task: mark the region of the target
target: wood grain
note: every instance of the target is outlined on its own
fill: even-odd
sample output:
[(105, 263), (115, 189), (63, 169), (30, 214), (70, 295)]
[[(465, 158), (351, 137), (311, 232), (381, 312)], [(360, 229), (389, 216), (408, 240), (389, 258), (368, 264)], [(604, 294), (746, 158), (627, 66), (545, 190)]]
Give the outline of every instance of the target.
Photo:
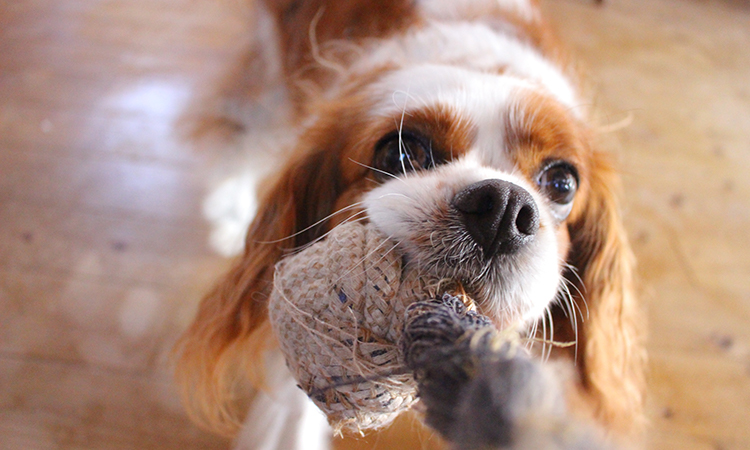
[(750, 14), (747, 2), (642, 1), (606, 2), (602, 8), (575, 1), (545, 2), (561, 34), (572, 43), (592, 76), (600, 121), (604, 127), (625, 120), (627, 125), (605, 139), (618, 154), (623, 172), (626, 221), (638, 259), (642, 297), (649, 311), (650, 393), (650, 449), (750, 449), (750, 430), (747, 426), (750, 408), (750, 233), (750, 182), (744, 175), (750, 168)]
[(210, 2), (172, 1), (94, 2), (73, 1), (53, 2), (28, 0), (0, 6), (0, 288), (0, 449), (54, 448), (226, 448), (229, 441), (198, 430), (186, 417), (172, 381), (171, 346), (194, 312), (199, 297), (227, 264), (207, 246), (208, 227), (199, 215), (209, 173), (205, 163), (213, 158), (183, 139), (182, 121), (199, 115), (241, 49), (243, 29), (242, 16), (232, 5)]

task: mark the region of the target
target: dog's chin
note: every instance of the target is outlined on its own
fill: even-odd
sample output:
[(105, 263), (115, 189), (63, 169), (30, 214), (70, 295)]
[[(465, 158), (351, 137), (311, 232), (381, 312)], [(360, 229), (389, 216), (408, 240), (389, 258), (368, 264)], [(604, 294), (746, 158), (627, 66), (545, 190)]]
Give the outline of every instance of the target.
[(466, 249), (462, 253), (444, 252), (438, 251), (434, 248), (422, 248), (403, 240), (399, 244), (404, 254), (405, 260), (410, 268), (433, 279), (441, 280), (440, 286), (452, 294), (463, 293), (474, 303), (481, 312), (491, 318), (499, 328), (515, 327), (523, 328), (536, 322), (544, 313), (549, 304), (556, 298), (562, 281), (555, 251), (541, 252), (537, 247), (545, 247), (543, 242), (512, 255), (499, 255), (487, 260), (477, 251)]
[(556, 288), (538, 292), (533, 291), (540, 291), (536, 289), (529, 289), (516, 280), (511, 280), (506, 282), (484, 283), (480, 282), (465, 285), (465, 289), (468, 295), (475, 301), (480, 312), (491, 318), (498, 328), (503, 329), (511, 327), (523, 330), (535, 323), (544, 315), (546, 309), (555, 298), (557, 294)]

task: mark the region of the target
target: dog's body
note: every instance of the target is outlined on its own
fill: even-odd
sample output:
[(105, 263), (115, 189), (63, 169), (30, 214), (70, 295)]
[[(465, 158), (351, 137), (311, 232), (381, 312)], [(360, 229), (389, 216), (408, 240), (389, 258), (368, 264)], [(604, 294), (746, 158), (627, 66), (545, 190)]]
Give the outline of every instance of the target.
[[(301, 132), (290, 157), (261, 192), (259, 212), (248, 231), (244, 255), (203, 302), (195, 321), (182, 340), (180, 372), (196, 415), (217, 428), (230, 429), (244, 412), (233, 399), (238, 381), (258, 374), (268, 349), (273, 349), (265, 307), (275, 263), (288, 251), (310, 243), (344, 220), (367, 220), (398, 243), (410, 263), (457, 283), (499, 327), (521, 324), (534, 337), (577, 344), (548, 350), (557, 364), (575, 367), (567, 391), (577, 413), (593, 418), (614, 434), (632, 435), (641, 425), (644, 358), (639, 311), (631, 289), (632, 260), (613, 194), (614, 175), (604, 156), (595, 149), (575, 74), (542, 20), (532, 0), (431, 0), (337, 1), (267, 0), (265, 7), (275, 19), (283, 70)], [(324, 423), (284, 373), (283, 364), (276, 364), (273, 373), (265, 374), (288, 404), (272, 406), (272, 398), (257, 397), (242, 435), (254, 443), (245, 448), (320, 448), (325, 445)], [(288, 440), (292, 427), (299, 439)]]

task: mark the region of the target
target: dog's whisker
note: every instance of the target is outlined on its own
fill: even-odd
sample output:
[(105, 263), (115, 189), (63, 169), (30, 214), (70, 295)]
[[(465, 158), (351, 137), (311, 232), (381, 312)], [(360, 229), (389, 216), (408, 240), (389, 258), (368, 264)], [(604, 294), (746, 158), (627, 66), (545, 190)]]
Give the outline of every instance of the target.
[[(410, 93), (410, 88), (407, 88), (407, 92), (399, 91), (394, 91), (392, 98), (395, 105), (396, 101), (395, 95), (399, 93), (403, 93), (405, 97), (403, 106), (401, 108), (401, 112), (400, 121), (398, 124), (398, 137), (399, 159), (401, 164), (403, 177), (406, 178), (408, 173), (404, 162), (405, 156), (403, 138), (403, 130), (404, 120), (406, 113), (408, 101), (411, 98)], [(410, 162), (411, 165), (411, 159)], [(412, 167), (413, 170), (413, 164)]]
[[(374, 248), (361, 258), (358, 262), (353, 265), (352, 269), (348, 270), (337, 279), (334, 284), (345, 278), (352, 273), (355, 268), (359, 268), (363, 262), (368, 260), (370, 256), (371, 256), (382, 247), (385, 243), (390, 241), (385, 240)], [(383, 255), (372, 263), (373, 266), (375, 266), (388, 256), (388, 255), (398, 247), (399, 243), (394, 243), (391, 248), (386, 251)]]
[(385, 193), (387, 194), (383, 194), (377, 197), (377, 199), (382, 199), (388, 197), (401, 197), (408, 200), (410, 199), (407, 195), (399, 193)]
[[(330, 219), (338, 215), (356, 208), (363, 206), (365, 202), (361, 201), (360, 202), (356, 202), (342, 208), (326, 216), (312, 224), (294, 233), (282, 238), (268, 241), (254, 241), (254, 243), (263, 245), (279, 243), (296, 237), (320, 225)], [(357, 215), (367, 211), (363, 210), (354, 214)]]
[[(571, 301), (575, 306), (581, 315), (582, 319), (588, 319), (589, 315), (589, 310), (588, 305), (585, 294), (578, 288), (579, 284), (563, 278), (567, 282), (568, 286), (572, 286), (578, 295), (578, 297), (583, 303), (586, 310), (586, 314), (585, 315), (576, 301), (572, 300)], [(570, 273), (574, 275), (579, 282), (581, 287), (582, 285), (585, 290), (585, 285), (583, 281), (580, 277), (575, 267), (565, 262), (563, 262), (564, 267), (566, 267)], [(571, 300), (573, 297), (571, 294)]]
[(567, 305), (567, 309), (569, 310), (571, 323), (574, 333), (575, 347), (574, 360), (577, 364), (578, 348), (579, 336), (577, 314), (574, 305), (575, 303), (572, 295), (569, 289), (567, 280), (564, 280), (563, 287), (565, 291), (563, 298), (563, 302)]
[[(569, 271), (573, 274), (580, 284), (580, 285), (585, 287), (585, 284), (578, 273), (578, 269), (574, 266), (566, 261), (562, 260), (562, 265)], [(578, 292), (582, 295), (582, 293)]]
[(362, 163), (351, 158), (348, 158), (349, 160), (350, 161), (365, 168), (397, 180), (402, 180), (402, 179), (393, 174), (390, 173), (369, 165)]
[(525, 347), (527, 351), (531, 351), (535, 343), (534, 337), (536, 336), (537, 332), (537, 327), (538, 321), (534, 321), (531, 326), (526, 333), (526, 338)]
[(323, 240), (329, 236), (335, 229), (343, 225), (353, 223), (358, 223), (367, 221), (369, 219), (365, 216), (366, 211), (362, 210), (355, 213), (343, 220), (333, 228), (320, 236), (314, 239), (308, 243), (295, 249), (296, 251), (300, 251), (305, 249), (314, 244)]
[[(550, 304), (545, 308), (546, 316), (549, 320), (550, 326), (550, 336), (549, 341), (554, 343), (554, 323), (551, 311)], [(544, 359), (545, 362), (547, 362), (551, 356), (552, 349), (552, 345), (548, 346), (548, 351), (547, 355)]]
[(547, 327), (546, 320), (544, 315), (543, 314), (540, 320), (542, 327), (542, 345), (541, 356), (543, 360), (547, 347)]

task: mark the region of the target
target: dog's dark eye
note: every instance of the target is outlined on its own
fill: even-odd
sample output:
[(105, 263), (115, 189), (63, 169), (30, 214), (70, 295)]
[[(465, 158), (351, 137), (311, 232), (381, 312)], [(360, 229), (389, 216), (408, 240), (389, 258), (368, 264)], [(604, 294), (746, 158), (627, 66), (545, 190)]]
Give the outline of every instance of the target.
[(379, 171), (394, 175), (400, 175), (405, 173), (432, 168), (435, 164), (434, 156), (429, 144), (425, 144), (425, 140), (414, 134), (407, 132), (395, 132), (387, 135), (376, 144), (374, 162), (374, 167)]
[(538, 182), (540, 187), (550, 200), (559, 205), (567, 205), (572, 202), (578, 187), (578, 177), (576, 169), (568, 163), (560, 161), (552, 163), (545, 168), (540, 175)]

